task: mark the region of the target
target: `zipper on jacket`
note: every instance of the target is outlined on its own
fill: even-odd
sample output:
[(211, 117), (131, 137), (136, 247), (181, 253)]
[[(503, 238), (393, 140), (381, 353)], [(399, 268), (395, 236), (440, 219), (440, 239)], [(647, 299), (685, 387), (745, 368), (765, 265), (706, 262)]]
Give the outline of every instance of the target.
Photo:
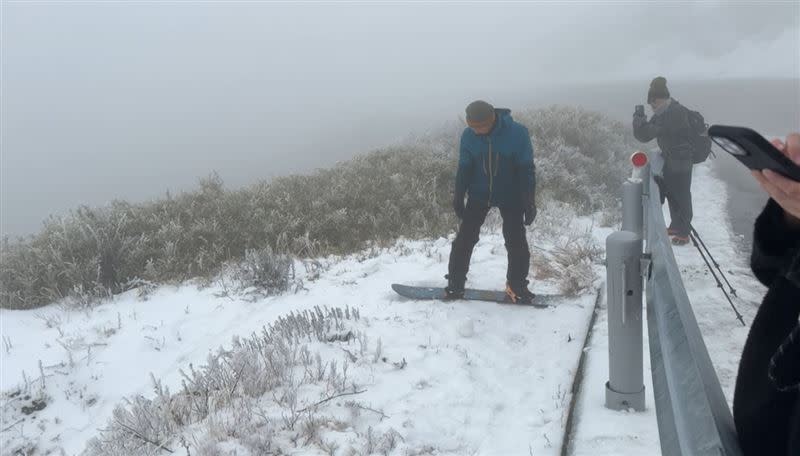
[(488, 151), (489, 167), (489, 171), (488, 175), (489, 179), (489, 196), (487, 204), (488, 207), (491, 207), (491, 203), (493, 190), (493, 178), (494, 172), (493, 168), (492, 145), (492, 141), (490, 135), (488, 138), (488, 143), (489, 147)]

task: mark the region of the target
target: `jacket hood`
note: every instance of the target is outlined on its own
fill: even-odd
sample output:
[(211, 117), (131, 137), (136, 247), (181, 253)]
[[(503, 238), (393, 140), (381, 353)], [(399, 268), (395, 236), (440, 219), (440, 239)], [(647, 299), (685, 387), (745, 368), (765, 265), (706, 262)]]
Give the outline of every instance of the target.
[(513, 121), (511, 114), (511, 110), (506, 108), (495, 108), (496, 120), (496, 125), (490, 133), (490, 135), (494, 135), (503, 129)]

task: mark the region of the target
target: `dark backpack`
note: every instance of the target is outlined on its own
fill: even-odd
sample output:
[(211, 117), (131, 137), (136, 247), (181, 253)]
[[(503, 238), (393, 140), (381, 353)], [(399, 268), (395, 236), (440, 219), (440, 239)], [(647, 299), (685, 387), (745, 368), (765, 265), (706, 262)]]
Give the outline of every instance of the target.
[(688, 110), (689, 142), (692, 147), (692, 156), (694, 165), (706, 161), (711, 152), (712, 142), (707, 133), (708, 126), (705, 122), (702, 114), (696, 111)]

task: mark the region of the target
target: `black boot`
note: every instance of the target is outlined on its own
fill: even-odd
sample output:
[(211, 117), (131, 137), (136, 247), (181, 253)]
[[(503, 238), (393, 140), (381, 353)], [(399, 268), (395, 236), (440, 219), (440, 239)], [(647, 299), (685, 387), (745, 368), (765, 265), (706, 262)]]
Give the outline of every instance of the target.
[(507, 282), (506, 287), (506, 293), (513, 303), (532, 303), (535, 296), (527, 287), (529, 283), (526, 279), (521, 282), (515, 283)]
[(446, 295), (445, 299), (450, 300), (463, 299), (464, 293), (465, 279), (461, 279), (451, 278), (450, 275), (445, 275), (445, 277), (448, 281), (447, 287), (445, 287), (445, 291)]

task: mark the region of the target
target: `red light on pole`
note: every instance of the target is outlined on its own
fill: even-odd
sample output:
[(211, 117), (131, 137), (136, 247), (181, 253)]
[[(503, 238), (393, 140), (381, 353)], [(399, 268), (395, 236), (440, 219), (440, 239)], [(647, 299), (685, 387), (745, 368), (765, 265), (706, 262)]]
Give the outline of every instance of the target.
[(646, 154), (641, 151), (637, 151), (632, 155), (630, 159), (633, 166), (637, 168), (641, 168), (645, 166), (648, 162), (648, 158)]

